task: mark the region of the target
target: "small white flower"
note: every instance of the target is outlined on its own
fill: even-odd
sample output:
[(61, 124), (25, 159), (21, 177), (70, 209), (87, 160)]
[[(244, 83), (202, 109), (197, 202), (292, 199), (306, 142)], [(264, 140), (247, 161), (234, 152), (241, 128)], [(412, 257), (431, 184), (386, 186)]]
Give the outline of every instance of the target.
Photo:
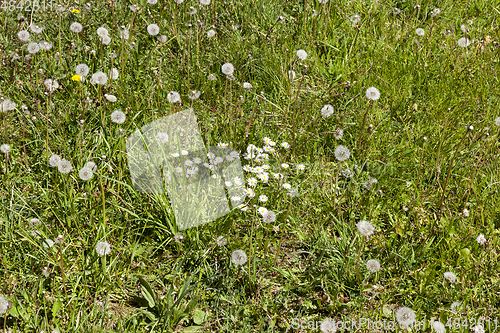
[(83, 27), (80, 23), (76, 22), (74, 22), (70, 25), (70, 29), (72, 32), (79, 33), (82, 31)]
[(110, 75), (108, 76), (110, 76), (112, 80), (117, 80), (119, 77), (119, 72), (116, 68), (112, 68), (110, 71)]
[(55, 242), (50, 239), (45, 239), (43, 243), (43, 247), (45, 248), (49, 248), (53, 247), (54, 243)]
[(371, 223), (367, 221), (363, 220), (361, 220), (356, 226), (359, 233), (364, 236), (368, 236), (372, 235), (375, 230), (375, 229)]
[[(326, 319), (321, 323), (320, 328), (323, 333), (335, 333), (337, 330), (337, 325), (334, 320), (328, 319)], [(324, 0), (325, 2), (323, 3), (325, 3), (329, 0)]]
[(109, 34), (107, 29), (103, 27), (99, 27), (97, 30), (97, 32), (98, 36), (102, 38), (102, 37), (107, 36), (109, 35), (107, 34)]
[(296, 52), (297, 57), (301, 60), (305, 60), (306, 59), (308, 55), (305, 50), (304, 50), (301, 49)]
[(167, 95), (167, 100), (171, 103), (176, 103), (180, 101), (180, 94), (178, 92), (174, 91), (170, 91)]
[(262, 214), (262, 218), (264, 223), (271, 223), (275, 221), (276, 221), (276, 214), (272, 211), (268, 210)]
[(168, 142), (169, 137), (167, 133), (163, 132), (161, 132), (157, 134), (157, 138), (159, 139), (161, 143), (165, 143)]
[(465, 208), (463, 211), (463, 215), (466, 217), (469, 217), (469, 210)]
[(189, 92), (188, 97), (189, 99), (194, 100), (198, 99), (200, 97), (201, 93), (202, 92), (195, 90), (193, 90)]
[(59, 172), (67, 174), (67, 173), (71, 172), (73, 168), (71, 162), (65, 159), (62, 159), (57, 165)]
[(85, 64), (80, 64), (76, 66), (75, 70), (76, 74), (81, 76), (84, 77), (89, 74), (89, 67)]
[(477, 238), (476, 239), (476, 240), (479, 244), (484, 245), (487, 241), (484, 235), (483, 234), (479, 234)]
[(399, 324), (406, 327), (412, 325), (416, 318), (416, 315), (414, 311), (410, 308), (406, 307), (400, 307), (396, 313), (396, 318)]
[(445, 333), (446, 331), (445, 325), (439, 321), (433, 321), (432, 326), (436, 332), (437, 333)]
[(452, 272), (445, 272), (444, 274), (444, 278), (448, 280), (452, 283), (455, 283), (457, 279), (456, 275)]
[(10, 145), (6, 144), (2, 144), (0, 147), (0, 151), (5, 154), (9, 154), (10, 153), (10, 149), (11, 149)]
[(111, 115), (111, 121), (118, 124), (122, 124), (125, 122), (126, 118), (126, 116), (124, 112), (123, 113), (120, 109), (116, 109), (118, 110), (113, 111)]
[(326, 104), (321, 110), (321, 114), (323, 118), (325, 118), (329, 117), (334, 113), (334, 109), (332, 105), (328, 104)]
[(380, 93), (378, 89), (374, 87), (371, 87), (366, 90), (366, 97), (369, 99), (374, 101), (379, 99), (380, 97)]
[(247, 195), (248, 197), (253, 198), (255, 195), (255, 193), (253, 189), (249, 188), (246, 189)]
[(255, 187), (257, 184), (257, 179), (252, 177), (253, 178), (249, 178), (247, 181), (248, 185), (252, 187)]
[(356, 14), (355, 13), (352, 17), (351, 15), (351, 19), (350, 19), (353, 26), (354, 26), (361, 21), (361, 19), (360, 15)]
[(246, 253), (242, 250), (236, 250), (232, 252), (231, 259), (234, 264), (239, 265), (244, 265), (247, 261), (248, 258), (247, 257)]
[(33, 43), (29, 43), (27, 47), (29, 53), (34, 54), (38, 52), (40, 48), (39, 47), (38, 43), (37, 43), (31, 42)]
[(342, 161), (340, 162), (347, 160), (350, 156), (350, 152), (348, 148), (342, 145), (340, 145), (335, 149), (334, 154), (337, 160)]
[(105, 98), (109, 101), (112, 102), (116, 102), (117, 100), (116, 96), (109, 94), (104, 94)]
[(286, 163), (282, 163), (281, 166), (282, 168), (287, 169), (289, 168), (289, 165)]
[(260, 195), (259, 197), (259, 201), (262, 202), (266, 202), (268, 201), (268, 197), (265, 195)]
[(457, 42), (457, 44), (463, 48), (464, 48), (470, 45), (470, 40), (468, 38), (464, 37), (460, 38)]
[(228, 75), (229, 75), (233, 74), (234, 70), (234, 66), (230, 63), (225, 63), (221, 68), (223, 74)]
[(18, 35), (18, 37), (21, 41), (25, 42), (29, 40), (30, 34), (29, 32), (25, 30), (21, 30), (20, 32), (19, 30), (17, 37)]
[(111, 247), (109, 243), (105, 241), (99, 241), (96, 245), (96, 251), (99, 256), (109, 255), (111, 251)]
[(184, 156), (186, 156), (190, 153), (186, 150), (181, 150), (181, 154)]
[(290, 146), (288, 142), (282, 142), (281, 145), (283, 148), (288, 149)]
[(258, 213), (262, 215), (266, 213), (268, 210), (264, 207), (259, 207), (257, 211), (258, 211)]
[(57, 167), (60, 161), (62, 160), (60, 156), (56, 154), (50, 156), (49, 161), (49, 165), (52, 167)]
[(373, 259), (371, 259), (366, 262), (366, 267), (368, 271), (374, 273), (379, 271), (381, 267), (380, 268), (380, 264), (377, 260)]
[(149, 24), (147, 28), (147, 32), (151, 35), (154, 36), (158, 35), (158, 34), (160, 30), (158, 25), (154, 24)]
[(216, 241), (217, 245), (220, 247), (225, 246), (227, 243), (227, 239), (223, 236), (219, 236)]
[(107, 83), (108, 78), (106, 74), (101, 71), (97, 71), (99, 72), (94, 73), (91, 78), (91, 81), (97, 84), (103, 85)]
[(83, 167), (79, 172), (79, 176), (82, 180), (86, 181), (91, 179), (93, 176), (93, 172), (90, 168), (86, 167)]

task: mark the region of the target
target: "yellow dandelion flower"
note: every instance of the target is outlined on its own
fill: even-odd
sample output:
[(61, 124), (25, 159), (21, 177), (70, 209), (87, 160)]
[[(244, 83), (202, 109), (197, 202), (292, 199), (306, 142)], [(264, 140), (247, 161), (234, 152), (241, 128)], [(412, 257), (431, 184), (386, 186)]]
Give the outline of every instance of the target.
[(74, 13), (78, 13), (81, 12), (77, 9), (73, 9), (72, 12)]
[(76, 81), (81, 81), (81, 76), (79, 75), (73, 75), (71, 78), (71, 80)]

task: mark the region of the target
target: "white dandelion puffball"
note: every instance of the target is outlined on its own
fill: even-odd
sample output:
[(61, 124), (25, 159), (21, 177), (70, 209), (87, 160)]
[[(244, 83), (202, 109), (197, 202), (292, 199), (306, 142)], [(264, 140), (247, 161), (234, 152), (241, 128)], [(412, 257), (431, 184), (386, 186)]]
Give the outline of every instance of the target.
[(152, 36), (154, 36), (158, 35), (160, 30), (158, 25), (154, 24), (149, 24), (147, 28), (147, 32)]
[(113, 111), (111, 115), (111, 121), (118, 124), (122, 124), (125, 122), (126, 118), (126, 116), (124, 112), (123, 113), (120, 109), (116, 109), (118, 110)]
[(456, 275), (452, 272), (445, 272), (444, 274), (444, 278), (451, 282), (451, 283), (455, 283), (457, 279)]
[(42, 41), (39, 43), (39, 47), (42, 49), (46, 50), (50, 50), (52, 48), (53, 44), (47, 41)]
[(106, 36), (101, 37), (101, 42), (105, 45), (109, 45), (111, 43), (111, 39), (110, 37), (106, 35)]
[(276, 219), (276, 215), (273, 211), (267, 210), (262, 215), (262, 219), (264, 223), (270, 223), (275, 221)]
[(117, 100), (117, 99), (115, 95), (108, 94), (104, 94), (105, 98), (109, 101), (112, 102), (116, 102)]
[(173, 1), (177, 4), (181, 4), (185, 1), (183, 0), (175, 0)]
[(360, 22), (361, 20), (361, 19), (360, 15), (356, 14), (355, 14), (350, 18), (352, 19), (350, 19), (353, 26)]
[(456, 311), (459, 310), (459, 309), (461, 305), (461, 303), (457, 301), (456, 301), (452, 303), (450, 307), (452, 311)]
[(366, 91), (366, 97), (369, 99), (374, 101), (379, 99), (380, 97), (380, 93), (378, 89), (374, 87), (369, 87)]
[(80, 23), (76, 22), (74, 22), (70, 25), (70, 29), (72, 32), (79, 33), (82, 31), (83, 27)]
[(151, 5), (155, 5), (157, 2), (157, 0), (147, 0), (147, 3)]
[(441, 13), (441, 10), (438, 8), (437, 8), (433, 10), (430, 15), (431, 17), (435, 17)]
[(340, 162), (347, 160), (350, 156), (350, 152), (348, 148), (342, 145), (339, 145), (335, 150), (334, 154), (337, 160), (342, 161)]
[(137, 5), (135, 4), (132, 5), (129, 6), (129, 7), (132, 12), (135, 12), (141, 8)]
[(494, 124), (498, 127), (500, 127), (500, 117), (497, 117), (494, 122)]
[(11, 110), (15, 110), (16, 106), (16, 103), (9, 99), (5, 99), (0, 105), (0, 111), (3, 112), (9, 111)]
[(469, 29), (466, 25), (462, 24), (461, 26), (461, 30), (463, 33), (467, 33), (469, 30)]
[(236, 250), (232, 252), (231, 259), (234, 264), (239, 265), (244, 265), (247, 261), (248, 258), (247, 257), (246, 253), (242, 250)]
[(483, 234), (479, 234), (477, 238), (476, 239), (476, 240), (479, 244), (484, 245), (487, 241), (484, 235)]
[(71, 172), (73, 168), (71, 162), (65, 159), (62, 159), (57, 165), (59, 172), (67, 174), (67, 173)]
[(223, 74), (227, 75), (231, 75), (234, 71), (234, 66), (230, 63), (225, 63), (221, 68)]
[(187, 12), (191, 15), (193, 15), (197, 13), (197, 9), (191, 6), (189, 12)]
[(477, 325), (471, 328), (474, 332), (475, 333), (485, 333), (485, 331), (483, 325)]
[(343, 136), (344, 131), (342, 130), (344, 129), (339, 128), (335, 130), (334, 135), (334, 136), (336, 140), (341, 140)]
[(216, 33), (216, 31), (212, 29), (207, 32), (207, 37), (210, 38), (214, 37)]
[(157, 137), (161, 143), (167, 143), (169, 138), (168, 134), (164, 132), (161, 132), (157, 134)]
[(288, 76), (289, 80), (293, 81), (294, 80), (296, 76), (296, 72), (292, 70), (289, 70), (288, 72)]
[(81, 179), (85, 181), (90, 180), (93, 176), (93, 172), (90, 168), (86, 167), (82, 167), (84, 168), (80, 169), (79, 174), (80, 179)]
[(170, 91), (167, 95), (167, 98), (168, 102), (172, 103), (176, 103), (180, 101), (180, 94), (178, 92), (174, 91)]
[(334, 113), (334, 109), (332, 105), (328, 104), (325, 104), (321, 110), (321, 114), (323, 118), (325, 118), (329, 117)]
[(49, 248), (53, 247), (54, 243), (55, 242), (50, 239), (45, 239), (43, 243), (43, 247), (45, 248)]
[(161, 35), (158, 39), (160, 43), (166, 43), (167, 41), (167, 36), (165, 35)]
[(252, 84), (248, 83), (249, 82), (244, 82), (243, 84), (243, 88), (246, 89), (252, 89)]
[(425, 32), (425, 30), (421, 28), (417, 28), (415, 31), (415, 33), (419, 36), (424, 36)]
[(85, 64), (80, 64), (76, 66), (75, 70), (76, 74), (81, 76), (84, 77), (89, 74), (89, 67)]
[(102, 85), (106, 84), (108, 79), (107, 75), (103, 72), (101, 71), (97, 71), (99, 72), (94, 73), (91, 78), (92, 82)]
[(120, 32), (120, 38), (128, 40), (129, 38), (129, 30), (125, 28), (121, 28), (123, 29)]
[(206, 6), (210, 5), (211, 1), (212, 0), (200, 0), (200, 4)]
[(36, 33), (39, 34), (42, 32), (43, 28), (35, 24), (31, 24), (30, 27), (31, 30)]
[(201, 93), (200, 91), (192, 90), (194, 91), (189, 91), (188, 96), (189, 99), (194, 100), (198, 99), (200, 97)]
[(366, 262), (366, 267), (368, 271), (373, 273), (378, 272), (381, 268), (379, 261), (378, 261), (374, 259), (371, 259)]
[(216, 241), (217, 245), (220, 247), (225, 246), (227, 243), (227, 239), (223, 236), (219, 236)]
[(407, 326), (412, 325), (416, 318), (416, 315), (414, 311), (410, 308), (406, 307), (402, 307), (400, 308), (399, 308), (396, 314), (396, 318), (398, 322), (401, 326)]
[(55, 154), (51, 156), (50, 155), (49, 161), (49, 165), (52, 167), (57, 167), (58, 165), (61, 161), (62, 160), (60, 156), (56, 154)]
[(445, 325), (439, 321), (433, 321), (432, 326), (436, 332), (437, 333), (445, 333), (446, 331)]
[(468, 38), (464, 37), (463, 37), (461, 38), (457, 41), (457, 43), (458, 45), (464, 48), (470, 45), (470, 40)]
[(0, 316), (4, 315), (9, 309), (11, 307), (9, 301), (8, 301), (3, 297), (5, 296), (0, 295)]
[(328, 3), (328, 0), (319, 0), (317, 1), (321, 4), (325, 4)]
[(38, 43), (32, 42), (28, 44), (27, 48), (29, 53), (34, 54), (38, 52), (40, 48), (39, 47)]
[(48, 79), (44, 81), (44, 84), (47, 90), (52, 93), (53, 92), (59, 87), (59, 85), (57, 81), (52, 79)]
[[(320, 330), (324, 333), (333, 333), (337, 331), (337, 327), (336, 322), (330, 319), (326, 319), (321, 323), (320, 328)], [(329, 0), (322, 0), (326, 2)]]
[(20, 30), (22, 31), (19, 31), (17, 35), (20, 40), (24, 42), (28, 41), (29, 37), (30, 37), (30, 33), (29, 32), (25, 30)]
[(305, 50), (301, 49), (296, 52), (297, 57), (301, 60), (305, 60), (306, 59), (308, 55)]
[(356, 226), (359, 233), (363, 236), (369, 236), (373, 234), (375, 230), (375, 229), (371, 223), (367, 221), (363, 220), (361, 220)]
[(6, 144), (2, 144), (0, 147), (0, 151), (5, 154), (9, 154), (10, 153), (10, 149), (11, 149), (10, 145)]
[(102, 37), (107, 36), (108, 36), (108, 31), (107, 29), (103, 27), (99, 27), (97, 30), (97, 32), (98, 36), (102, 38)]
[(401, 13), (401, 10), (400, 9), (396, 7), (393, 11), (394, 15), (397, 15)]
[(105, 241), (99, 241), (96, 245), (96, 251), (99, 256), (109, 255), (111, 251), (111, 247), (109, 243)]
[(469, 210), (465, 208), (464, 207), (463, 214), (465, 217), (469, 217)]
[(110, 71), (110, 75), (108, 76), (110, 76), (112, 80), (117, 80), (119, 77), (119, 72), (116, 68), (112, 68)]
[(92, 161), (90, 161), (86, 163), (85, 166), (87, 168), (93, 171), (94, 173), (97, 169), (97, 168), (96, 164)]

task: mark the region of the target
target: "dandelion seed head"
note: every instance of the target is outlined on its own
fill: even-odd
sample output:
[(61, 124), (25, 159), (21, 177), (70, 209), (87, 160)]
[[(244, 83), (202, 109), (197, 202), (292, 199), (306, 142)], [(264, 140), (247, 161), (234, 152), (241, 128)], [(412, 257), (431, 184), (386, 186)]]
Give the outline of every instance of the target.
[[(326, 319), (321, 323), (320, 328), (321, 332), (326, 333), (335, 333), (337, 330), (337, 325), (334, 320), (328, 319)], [(327, 1), (329, 0), (325, 0), (325, 4)]]
[(53, 247), (54, 243), (55, 242), (50, 239), (45, 239), (43, 243), (43, 247), (45, 248), (49, 248)]
[(348, 148), (342, 145), (340, 145), (335, 149), (334, 154), (337, 160), (342, 161), (340, 162), (347, 160), (350, 156), (350, 152)]
[(378, 261), (374, 259), (371, 259), (366, 262), (366, 267), (368, 271), (374, 273), (379, 271), (381, 267), (379, 261)]
[(201, 94), (201, 92), (197, 90), (191, 90), (193, 91), (189, 91), (188, 98), (192, 100), (195, 100), (199, 98)]
[(457, 42), (457, 43), (460, 47), (464, 48), (470, 45), (470, 40), (468, 38), (464, 37), (460, 38)]
[(11, 149), (10, 145), (6, 144), (2, 144), (0, 147), (0, 151), (5, 154), (9, 154)]
[(86, 167), (84, 167), (79, 170), (79, 176), (82, 180), (86, 181), (91, 179), (93, 175), (93, 171), (90, 169)]
[(109, 34), (107, 29), (103, 27), (99, 27), (97, 30), (97, 32), (98, 36), (102, 38), (102, 37), (107, 36), (109, 35), (107, 34)]
[(325, 104), (321, 110), (321, 114), (323, 118), (327, 118), (334, 114), (334, 109), (332, 105), (328, 104)]
[(210, 38), (214, 37), (216, 35), (216, 31), (212, 29), (208, 31), (207, 32), (207, 37)]
[(152, 36), (157, 36), (160, 30), (158, 25), (154, 24), (149, 24), (147, 28), (147, 32)]
[(301, 49), (296, 52), (296, 56), (301, 60), (305, 60), (306, 59), (308, 55), (305, 50)]
[(104, 94), (105, 98), (109, 101), (112, 102), (116, 102), (117, 100), (117, 99), (115, 95), (108, 94)]
[(61, 160), (57, 165), (59, 172), (66, 174), (72, 171), (73, 168), (71, 162), (65, 159), (61, 159)]
[(406, 327), (412, 325), (416, 318), (416, 315), (414, 311), (410, 308), (406, 307), (400, 307), (396, 313), (396, 318), (399, 324)]
[(234, 264), (239, 265), (244, 265), (247, 261), (248, 258), (246, 254), (243, 250), (236, 250), (232, 252), (231, 259)]
[(378, 89), (374, 87), (371, 87), (366, 90), (366, 97), (371, 100), (374, 101), (379, 99), (380, 97), (380, 93)]
[(264, 223), (268, 223), (275, 222), (276, 220), (276, 214), (272, 211), (268, 210), (262, 214), (262, 218)]
[(226, 63), (222, 65), (221, 69), (223, 74), (228, 75), (229, 75), (233, 74), (234, 70), (234, 66), (230, 63)]
[(111, 121), (118, 124), (122, 124), (125, 122), (126, 118), (126, 116), (124, 112), (123, 113), (120, 109), (116, 109), (118, 110), (113, 111), (111, 115)]
[(415, 33), (419, 36), (424, 36), (425, 34), (425, 30), (422, 28), (417, 28), (415, 31)]
[(487, 241), (484, 235), (483, 234), (479, 234), (477, 238), (476, 239), (476, 240), (479, 244), (484, 245)]
[(24, 42), (25, 42), (29, 40), (30, 34), (29, 32), (25, 30), (20, 30), (22, 31), (19, 31), (17, 35), (20, 40)]
[(119, 73), (118, 69), (114, 68), (111, 68), (109, 77), (110, 76), (112, 80), (117, 80), (119, 77)]
[(49, 161), (49, 165), (52, 167), (57, 167), (58, 165), (61, 161), (62, 160), (60, 156), (56, 154), (55, 154), (51, 156), (50, 155)]
[(361, 220), (358, 224), (356, 224), (357, 229), (360, 234), (367, 237), (373, 234), (375, 230), (375, 229), (371, 223), (365, 220)]
[(29, 53), (34, 54), (38, 52), (40, 48), (39, 47), (38, 43), (32, 42), (28, 44), (27, 49)]
[(95, 249), (96, 249), (97, 254), (100, 256), (109, 255), (111, 252), (111, 247), (109, 243), (105, 241), (99, 241), (96, 245)]
[(452, 283), (455, 283), (457, 279), (456, 275), (452, 272), (445, 272), (443, 276), (445, 276), (443, 277)]
[(167, 95), (167, 98), (168, 102), (172, 103), (176, 103), (180, 101), (180, 94), (178, 92), (174, 91), (170, 91)]
[(92, 82), (100, 85), (104, 85), (107, 83), (108, 79), (107, 75), (103, 72), (102, 71), (98, 71), (92, 75), (91, 80)]
[(219, 236), (216, 240), (217, 245), (220, 247), (227, 245), (227, 238), (226, 238), (223, 236)]
[(445, 325), (439, 321), (433, 321), (432, 326), (436, 332), (437, 333), (445, 333), (446, 331)]

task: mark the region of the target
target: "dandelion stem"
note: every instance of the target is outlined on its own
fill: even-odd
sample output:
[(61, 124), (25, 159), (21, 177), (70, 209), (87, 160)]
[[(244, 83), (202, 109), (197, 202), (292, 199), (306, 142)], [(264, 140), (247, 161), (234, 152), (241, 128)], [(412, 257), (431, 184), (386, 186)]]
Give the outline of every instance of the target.
[(361, 154), (361, 144), (363, 132), (366, 120), (367, 115), (373, 103), (373, 100), (370, 100), (369, 104), (365, 113), (363, 119), (362, 125), (360, 129), (360, 132), (358, 140), (358, 154)]
[(293, 155), (295, 155), (295, 133), (296, 129), (295, 122), (295, 114), (297, 102), (299, 95), (307, 69), (307, 68), (305, 65), (303, 74), (301, 78), (294, 103), (294, 106), (292, 116), (292, 139), (293, 151)]

